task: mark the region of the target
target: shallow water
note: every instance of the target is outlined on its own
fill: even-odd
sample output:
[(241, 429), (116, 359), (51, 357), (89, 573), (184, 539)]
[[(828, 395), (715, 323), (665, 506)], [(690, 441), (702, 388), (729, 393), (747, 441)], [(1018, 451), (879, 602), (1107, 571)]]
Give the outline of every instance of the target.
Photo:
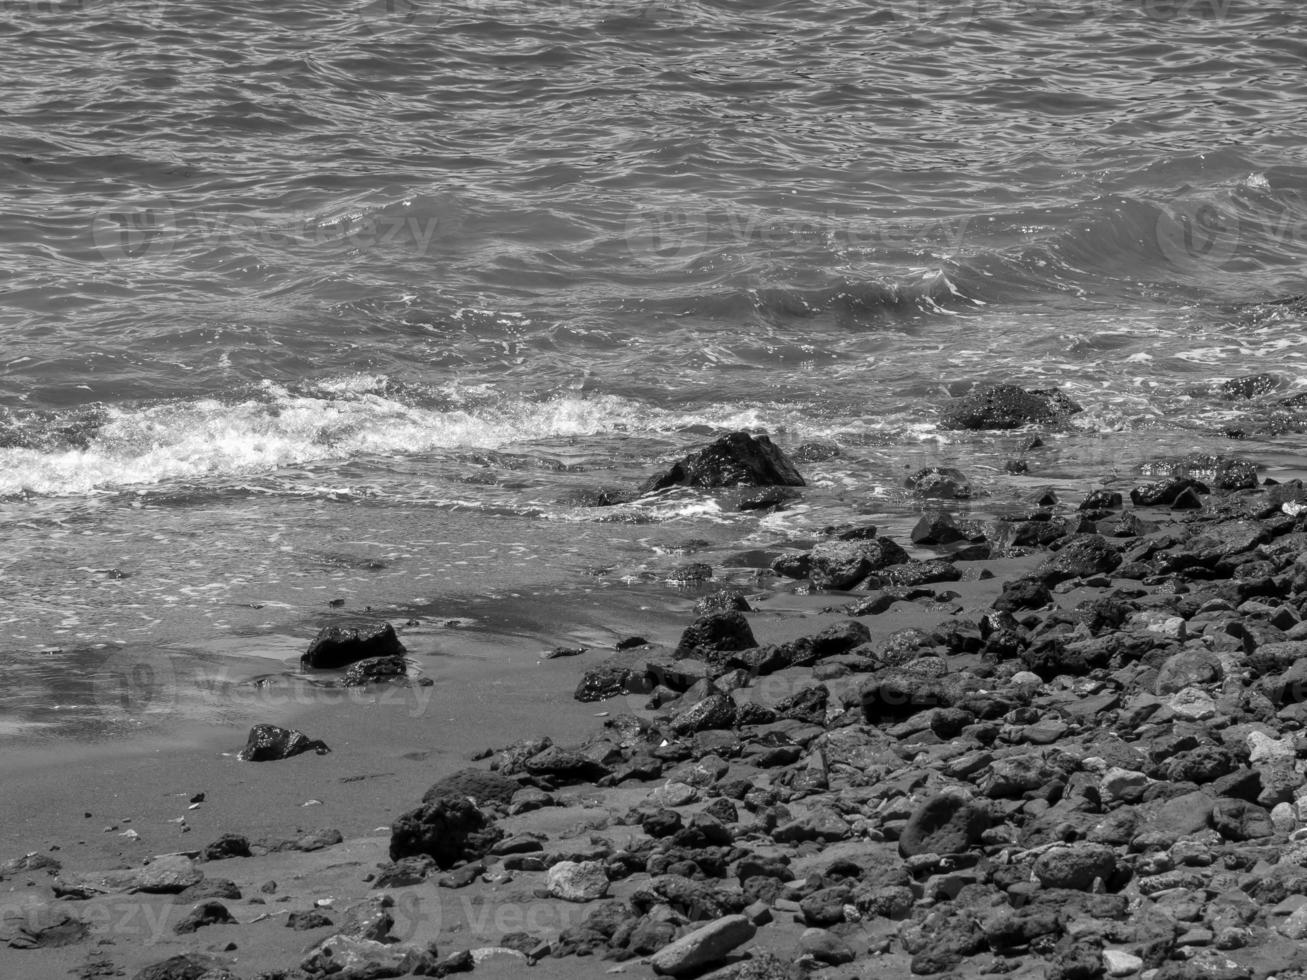
[[(1307, 91), (1302, 5), (1286, 0), (1021, 0), (749, 3), (603, 0), (228, 4), (220, 10), (151, 0), (34, 2), (0, 6), (0, 174), (9, 192), (0, 216), (0, 319), (7, 342), (0, 385), (0, 476), (5, 652), (32, 680), (0, 695), (4, 725), (20, 727), (53, 698), (43, 649), (157, 650), (267, 635), (302, 642), (337, 597), (345, 611), (656, 583), (698, 538), (696, 558), (725, 569), (742, 555), (799, 542), (855, 509), (893, 532), (906, 530), (917, 506), (901, 492), (905, 470), (937, 463), (961, 466), (984, 492), (981, 511), (1038, 486), (1078, 495), (1163, 453), (1242, 451), (1282, 478), (1302, 469), (1301, 432), (1232, 443), (1223, 433), (1271, 415), (1275, 401), (1303, 389), (1306, 302), (1276, 302), (1307, 292), (1307, 163), (1301, 148)], [(825, 447), (801, 466), (812, 487), (795, 509), (765, 518), (725, 513), (716, 501), (681, 494), (614, 511), (576, 506), (578, 490), (632, 484), (694, 444), (736, 427), (769, 432), (784, 448)], [(1086, 411), (1026, 458), (1029, 475), (1006, 474), (1023, 436), (939, 432), (937, 406), (976, 380), (1062, 386)], [(1262, 370), (1280, 374), (1279, 389), (1249, 405), (1222, 397), (1221, 381)]]

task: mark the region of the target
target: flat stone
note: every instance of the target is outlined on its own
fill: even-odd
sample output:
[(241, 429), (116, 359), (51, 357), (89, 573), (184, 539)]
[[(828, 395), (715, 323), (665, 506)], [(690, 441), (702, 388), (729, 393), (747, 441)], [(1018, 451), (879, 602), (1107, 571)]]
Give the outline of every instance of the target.
[(552, 866), (546, 874), (546, 888), (554, 897), (573, 902), (585, 902), (597, 900), (608, 893), (609, 881), (602, 861), (563, 861)]

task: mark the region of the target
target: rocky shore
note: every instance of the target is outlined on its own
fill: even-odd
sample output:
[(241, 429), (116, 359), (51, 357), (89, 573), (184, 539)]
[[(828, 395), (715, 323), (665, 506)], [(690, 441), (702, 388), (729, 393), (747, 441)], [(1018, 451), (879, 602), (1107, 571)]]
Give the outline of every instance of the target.
[[(699, 585), (693, 611), (665, 635), (626, 636), (608, 650), (558, 649), (541, 676), (598, 714), (589, 737), (556, 741), (557, 731), (486, 747), (402, 800), (393, 819), (378, 805), (375, 834), (351, 836), (329, 826), (255, 837), (238, 822), (196, 846), (112, 870), (70, 867), (47, 848), (0, 864), (0, 976), (168, 980), (304, 980), (446, 975), (663, 976), (732, 980), (920, 976), (1242, 980), (1307, 975), (1307, 486), (1261, 480), (1254, 462), (1232, 456), (1161, 460), (1124, 486), (1089, 489), (1077, 500), (1039, 493), (982, 522), (954, 513), (970, 492), (965, 474), (938, 468), (911, 476), (923, 516), (906, 541), (857, 520), (770, 556), (770, 569), (722, 588), (712, 567), (684, 569)], [(729, 490), (739, 508), (783, 507), (804, 485), (798, 466), (767, 440), (735, 433), (649, 480), (644, 493), (676, 485)], [(379, 623), (358, 630), (326, 629), (304, 655), (305, 670), (334, 670), (350, 686), (406, 685), (403, 632)], [(967, 429), (1057, 424), (1077, 409), (1064, 395), (999, 386), (957, 401), (946, 416)], [(268, 722), (232, 766), (331, 765), (342, 747)]]

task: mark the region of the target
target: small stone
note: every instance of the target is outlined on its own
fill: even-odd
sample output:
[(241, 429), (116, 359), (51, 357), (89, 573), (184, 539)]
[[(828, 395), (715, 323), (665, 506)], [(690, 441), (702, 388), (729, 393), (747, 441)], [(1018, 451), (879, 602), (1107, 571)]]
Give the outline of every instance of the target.
[(1142, 958), (1123, 950), (1104, 949), (1102, 954), (1104, 969), (1109, 977), (1129, 977), (1143, 969), (1144, 965)]
[(1177, 716), (1193, 721), (1209, 719), (1216, 715), (1216, 704), (1213, 698), (1204, 691), (1195, 687), (1187, 687), (1165, 699), (1164, 703)]
[(1297, 807), (1293, 804), (1282, 802), (1273, 807), (1270, 814), (1273, 827), (1278, 833), (1287, 834), (1291, 833), (1298, 828), (1298, 814)]
[(1106, 801), (1118, 800), (1129, 803), (1138, 803), (1150, 781), (1144, 773), (1112, 766), (1106, 771), (1100, 781), (1100, 793)]

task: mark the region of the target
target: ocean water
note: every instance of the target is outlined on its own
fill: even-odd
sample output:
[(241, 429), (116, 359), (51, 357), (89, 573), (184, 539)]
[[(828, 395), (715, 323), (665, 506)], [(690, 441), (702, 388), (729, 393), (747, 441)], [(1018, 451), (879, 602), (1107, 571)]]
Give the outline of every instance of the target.
[[(1307, 12), (1297, 0), (360, 0), (199, 5), (150, 0), (8, 0), (0, 5), (0, 316), (5, 344), (0, 354), (0, 645), (11, 673), (0, 699), (0, 729), (99, 732), (81, 681), (126, 658), (251, 656), (283, 669), (320, 623), (362, 611), (482, 622), (516, 596), (669, 591), (665, 573), (692, 553), (730, 579), (854, 510), (902, 532), (921, 507), (902, 491), (904, 472), (931, 463), (961, 466), (979, 488), (978, 512), (1045, 485), (1072, 496), (1096, 485), (1127, 485), (1141, 462), (1192, 450), (1246, 453), (1280, 478), (1302, 469), (1302, 421), (1275, 403), (1307, 388), (1307, 154)], [(679, 492), (619, 509), (580, 506), (587, 488), (631, 485), (709, 437), (738, 428), (767, 433), (798, 457), (811, 486), (797, 505), (776, 515), (736, 515), (713, 497)], [(1071, 430), (1026, 453), (1023, 434), (940, 432), (938, 406), (974, 382), (1058, 385), (1085, 406)], [(1246, 403), (1223, 395), (1222, 381), (1272, 371), (1277, 388)], [(1004, 472), (1021, 455), (1029, 473)]]

